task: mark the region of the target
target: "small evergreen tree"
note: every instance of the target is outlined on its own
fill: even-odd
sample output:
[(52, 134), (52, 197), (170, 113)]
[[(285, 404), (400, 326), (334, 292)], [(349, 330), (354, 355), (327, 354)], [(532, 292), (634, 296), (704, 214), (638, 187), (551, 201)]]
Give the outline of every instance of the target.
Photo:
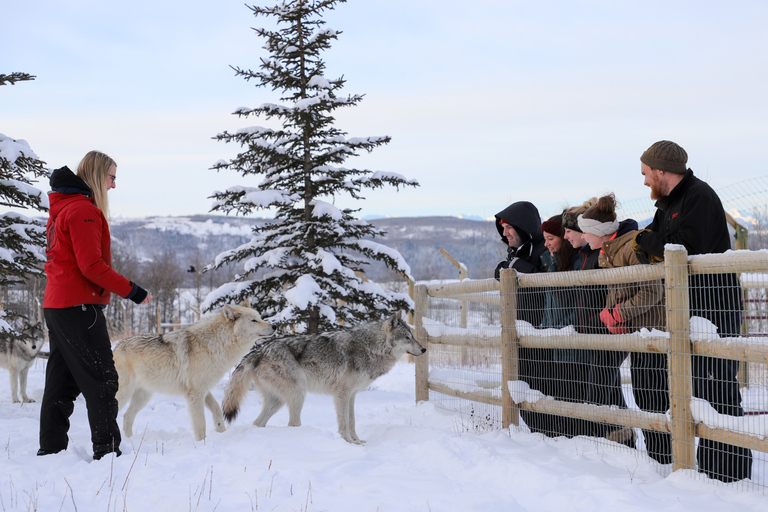
[[(45, 224), (19, 213), (11, 211), (0, 215), (0, 287), (6, 290), (9, 285), (20, 283), (28, 278), (42, 276), (42, 266), (45, 261)], [(31, 185), (38, 179), (48, 175), (45, 165), (30, 148), (26, 141), (14, 139), (0, 133), (0, 207), (46, 211), (49, 205), (47, 195)], [(33, 80), (34, 76), (23, 73), (13, 73), (9, 75), (0, 74), (0, 85), (14, 84), (22, 81)], [(0, 337), (11, 329), (6, 321), (14, 314), (10, 310), (4, 320), (0, 317)], [(0, 311), (8, 304), (4, 306), (0, 305)]]
[(218, 134), (215, 139), (239, 144), (245, 149), (229, 162), (219, 161), (211, 168), (216, 170), (231, 169), (245, 176), (260, 175), (264, 179), (255, 187), (236, 186), (213, 194), (214, 206), (211, 210), (245, 215), (259, 209), (275, 209), (275, 221), (254, 229), (254, 237), (249, 243), (220, 255), (209, 269), (231, 262), (244, 262), (244, 272), (209, 295), (203, 305), (207, 309), (228, 302), (239, 302), (249, 299), (258, 306), (263, 315), (279, 325), (300, 325), (309, 332), (337, 328), (341, 323), (353, 324), (379, 317), (386, 312), (410, 308), (411, 302), (407, 295), (390, 293), (361, 276), (371, 260), (381, 261), (390, 268), (410, 276), (410, 270), (400, 253), (372, 240), (384, 233), (368, 223), (353, 216), (358, 210), (336, 208), (331, 202), (342, 193), (360, 201), (362, 190), (390, 186), (419, 186), (415, 180), (408, 180), (398, 174), (340, 167), (347, 158), (388, 143), (389, 136), (353, 138), (334, 126), (333, 112), (338, 108), (354, 106), (362, 100), (362, 95), (337, 96), (345, 82), (343, 77), (331, 81), (324, 76), (325, 64), (319, 55), (329, 48), (340, 32), (323, 27), (322, 13), (344, 0), (295, 0), (267, 8), (247, 6), (255, 16), (271, 17), (277, 21), (278, 30), (254, 29), (265, 40), (269, 57), (261, 59), (260, 72), (233, 67), (237, 76), (256, 81), (256, 87), (269, 87), (282, 92), (281, 104), (265, 103), (255, 108), (239, 108), (234, 114), (243, 118), (254, 116), (278, 120), (280, 126), (276, 129), (258, 126)]

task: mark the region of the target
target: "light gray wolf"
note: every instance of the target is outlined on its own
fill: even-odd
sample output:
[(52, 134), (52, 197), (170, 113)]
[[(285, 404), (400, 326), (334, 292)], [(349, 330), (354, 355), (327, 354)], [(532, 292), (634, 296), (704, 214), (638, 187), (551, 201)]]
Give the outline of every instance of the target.
[(415, 340), (409, 327), (397, 313), (385, 320), (325, 333), (282, 336), (270, 340), (253, 348), (238, 365), (227, 384), (222, 404), (226, 421), (231, 422), (238, 416), (240, 405), (252, 381), (263, 398), (261, 413), (253, 423), (263, 428), (272, 416), (286, 403), (289, 410), (289, 426), (300, 426), (302, 409), (307, 392), (333, 395), (341, 438), (358, 445), (365, 442), (356, 435), (354, 405), (356, 394), (380, 376), (388, 372), (405, 353), (418, 356), (427, 350)]
[[(27, 384), (28, 372), (44, 343), (42, 323), (25, 326), (22, 332), (26, 336), (18, 337), (0, 337), (0, 367), (8, 369), (10, 374), (11, 399), (13, 403), (30, 403), (35, 401), (27, 395)], [(21, 401), (19, 397), (19, 391), (21, 395)]]
[(130, 404), (124, 415), (123, 429), (127, 437), (133, 436), (133, 423), (138, 412), (146, 406), (154, 392), (172, 395), (183, 395), (186, 399), (196, 442), (206, 437), (204, 406), (210, 410), (213, 416), (216, 431), (223, 432), (225, 428), (221, 408), (210, 391), (223, 377), (254, 345), (275, 332), (276, 327), (262, 319), (254, 309), (238, 306), (224, 306), (220, 311), (185, 328), (164, 334), (143, 334), (130, 337), (118, 342), (113, 352), (114, 359), (119, 379), (117, 398), (120, 410), (130, 399)]

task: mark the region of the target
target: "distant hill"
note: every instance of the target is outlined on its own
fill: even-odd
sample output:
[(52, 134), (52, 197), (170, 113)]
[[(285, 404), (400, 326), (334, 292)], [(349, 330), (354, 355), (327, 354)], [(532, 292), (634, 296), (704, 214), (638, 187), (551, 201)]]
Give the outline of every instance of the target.
[[(467, 267), (470, 278), (490, 278), (496, 265), (504, 256), (505, 249), (492, 222), (454, 217), (396, 217), (368, 221), (386, 232), (385, 236), (375, 240), (399, 251), (410, 266), (412, 275), (418, 280), (459, 278), (458, 269), (439, 252), (441, 248)], [(262, 219), (207, 215), (185, 217), (173, 217), (121, 218), (113, 219), (110, 226), (116, 249), (128, 253), (139, 261), (152, 260), (161, 255), (172, 253), (180, 267), (194, 266), (199, 269), (213, 262), (216, 256), (225, 250), (232, 249), (248, 241), (252, 226), (267, 223), (268, 219)], [(376, 263), (365, 272), (368, 277), (378, 281), (395, 279), (382, 264)]]

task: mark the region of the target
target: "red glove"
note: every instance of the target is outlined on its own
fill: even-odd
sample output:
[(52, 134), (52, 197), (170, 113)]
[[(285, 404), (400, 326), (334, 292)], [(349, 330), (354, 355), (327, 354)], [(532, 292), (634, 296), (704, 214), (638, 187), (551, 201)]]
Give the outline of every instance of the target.
[(599, 315), (600, 319), (606, 326), (611, 334), (627, 334), (631, 332), (625, 325), (626, 322), (621, 315), (617, 304), (612, 309), (604, 308)]

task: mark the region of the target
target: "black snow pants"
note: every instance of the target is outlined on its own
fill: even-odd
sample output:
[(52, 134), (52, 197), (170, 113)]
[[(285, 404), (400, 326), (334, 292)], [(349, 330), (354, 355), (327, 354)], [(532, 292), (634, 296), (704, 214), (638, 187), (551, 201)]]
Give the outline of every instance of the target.
[[(668, 383), (667, 354), (637, 353), (632, 352), (631, 357), (631, 374), (633, 394), (637, 406), (643, 411), (658, 413), (666, 413), (670, 406)], [(643, 430), (647, 452), (650, 457), (662, 464), (668, 464), (673, 462), (672, 457), (671, 434), (652, 430)]]
[(45, 384), (40, 416), (40, 453), (53, 453), (67, 449), (68, 443), (69, 418), (73, 412), (75, 399), (82, 393), (85, 398), (95, 459), (111, 452), (119, 453), (121, 437), (117, 422), (118, 406), (116, 398), (118, 379), (103, 310), (99, 305), (83, 305), (62, 309), (45, 308), (44, 315), (49, 331), (50, 356), (47, 363)]
[[(736, 274), (696, 274), (689, 277), (691, 315), (706, 318), (718, 327), (719, 337), (738, 336), (740, 331), (742, 305), (739, 284)], [(742, 399), (737, 378), (739, 361), (701, 356), (692, 356), (693, 392), (695, 397), (707, 400), (718, 413), (738, 417), (745, 415), (741, 403)], [(729, 482), (750, 478), (753, 460), (751, 449), (700, 438), (697, 454), (698, 470), (710, 477)]]

